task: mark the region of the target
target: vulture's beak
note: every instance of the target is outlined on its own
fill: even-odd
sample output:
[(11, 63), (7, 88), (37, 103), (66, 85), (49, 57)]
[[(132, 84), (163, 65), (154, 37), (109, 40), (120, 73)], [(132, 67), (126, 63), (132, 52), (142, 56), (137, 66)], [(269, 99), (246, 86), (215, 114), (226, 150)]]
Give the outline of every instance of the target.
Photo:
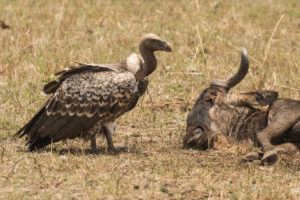
[(163, 50), (168, 52), (172, 52), (172, 45), (166, 41), (162, 40), (162, 42)]

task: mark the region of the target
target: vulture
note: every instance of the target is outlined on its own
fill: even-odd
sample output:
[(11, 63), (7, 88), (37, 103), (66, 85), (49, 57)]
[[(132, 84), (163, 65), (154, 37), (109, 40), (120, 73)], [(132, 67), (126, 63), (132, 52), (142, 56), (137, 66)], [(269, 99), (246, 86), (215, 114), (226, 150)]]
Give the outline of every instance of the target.
[(139, 44), (139, 49), (140, 55), (133, 53), (125, 60), (112, 64), (91, 64), (77, 63), (77, 65), (55, 73), (57, 79), (44, 85), (43, 92), (52, 95), (28, 123), (23, 126), (14, 136), (20, 137), (27, 136), (26, 140), (29, 151), (34, 151), (61, 140), (72, 139), (79, 137), (91, 141), (91, 150), (96, 152), (96, 136), (102, 134), (105, 136), (108, 146), (108, 151), (114, 153), (118, 152), (113, 143), (112, 137), (115, 126), (114, 121), (123, 114), (133, 109), (137, 103), (138, 100), (145, 92), (149, 82), (147, 78), (157, 67), (157, 61), (154, 52), (159, 51), (172, 52), (172, 45), (151, 32), (143, 36)]

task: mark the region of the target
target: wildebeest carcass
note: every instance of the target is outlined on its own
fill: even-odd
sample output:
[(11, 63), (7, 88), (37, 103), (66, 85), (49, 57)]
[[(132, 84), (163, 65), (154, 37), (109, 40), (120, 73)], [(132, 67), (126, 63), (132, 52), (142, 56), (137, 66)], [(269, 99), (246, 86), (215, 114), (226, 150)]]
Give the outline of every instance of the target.
[[(251, 140), (255, 146), (262, 146), (264, 153), (262, 159), (263, 162), (273, 162), (277, 160), (278, 156), (278, 152), (288, 152), (295, 151), (300, 141), (300, 101), (278, 98), (278, 93), (274, 91), (258, 91), (247, 93), (228, 93), (230, 89), (236, 85), (244, 78), (248, 71), (249, 66), (249, 62), (246, 49), (243, 48), (241, 52), (241, 63), (238, 72), (227, 80), (215, 80), (211, 82), (210, 86), (203, 91), (194, 105), (187, 118), (187, 124), (186, 135), (184, 139), (184, 147), (189, 148), (206, 149), (212, 145), (216, 135), (220, 134), (234, 139), (238, 141), (245, 140)], [(256, 108), (253, 106), (269, 106), (267, 111)]]

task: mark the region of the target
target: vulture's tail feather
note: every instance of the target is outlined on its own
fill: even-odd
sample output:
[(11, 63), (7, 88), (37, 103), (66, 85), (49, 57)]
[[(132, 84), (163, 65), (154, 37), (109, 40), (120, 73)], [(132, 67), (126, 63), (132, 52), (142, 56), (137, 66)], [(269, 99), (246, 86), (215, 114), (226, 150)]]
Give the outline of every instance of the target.
[(21, 138), (22, 137), (26, 134), (30, 132), (31, 132), (32, 128), (36, 125), (36, 123), (41, 117), (45, 111), (45, 108), (49, 102), (49, 100), (48, 100), (37, 113), (38, 114), (34, 115), (32, 119), (26, 124), (16, 133), (15, 134), (14, 136)]
[(51, 138), (47, 137), (41, 138), (37, 132), (42, 125), (45, 121), (47, 117), (46, 114), (46, 109), (45, 109), (49, 101), (49, 99), (42, 107), (38, 112), (37, 114), (33, 116), (33, 118), (16, 133), (13, 135), (20, 138), (26, 135), (28, 136), (27, 141), (27, 143), (29, 151), (33, 151), (37, 149), (41, 148), (51, 143)]
[(36, 150), (39, 149), (40, 149), (50, 144), (51, 144), (52, 140), (51, 142), (51, 138), (48, 137), (42, 138), (38, 136), (37, 135), (37, 139), (36, 137), (33, 141), (28, 141), (28, 143), (27, 143), (29, 151), (31, 151), (31, 152)]

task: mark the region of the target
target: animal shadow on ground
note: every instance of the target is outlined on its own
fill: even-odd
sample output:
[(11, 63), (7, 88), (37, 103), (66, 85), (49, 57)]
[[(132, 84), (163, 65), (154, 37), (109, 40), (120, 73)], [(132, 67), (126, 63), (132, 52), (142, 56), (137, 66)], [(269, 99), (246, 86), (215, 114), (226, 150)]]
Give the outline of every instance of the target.
[[(103, 147), (97, 148), (97, 150), (93, 151), (89, 148), (78, 148), (74, 147), (68, 148), (59, 148), (55, 147), (51, 149), (51, 147), (46, 147), (46, 148), (39, 150), (33, 151), (37, 153), (42, 153), (44, 152), (62, 155), (65, 155), (70, 154), (78, 156), (85, 155), (118, 155), (124, 153), (139, 153), (139, 152), (133, 149), (130, 149), (126, 147), (121, 147), (117, 148), (118, 152), (109, 152), (108, 153), (107, 148)], [(19, 152), (27, 152), (29, 151), (25, 150), (21, 149), (23, 150), (19, 150)]]
[[(118, 150), (118, 152), (110, 152), (106, 150), (108, 149), (104, 147), (100, 147), (95, 150), (88, 149), (72, 148), (67, 148), (61, 149), (58, 151), (57, 152), (62, 155), (68, 154), (79, 155), (85, 154), (86, 155), (117, 155), (121, 153), (128, 153), (129, 151), (130, 150), (126, 147), (120, 147), (116, 150)], [(53, 150), (52, 151), (53, 153)]]

